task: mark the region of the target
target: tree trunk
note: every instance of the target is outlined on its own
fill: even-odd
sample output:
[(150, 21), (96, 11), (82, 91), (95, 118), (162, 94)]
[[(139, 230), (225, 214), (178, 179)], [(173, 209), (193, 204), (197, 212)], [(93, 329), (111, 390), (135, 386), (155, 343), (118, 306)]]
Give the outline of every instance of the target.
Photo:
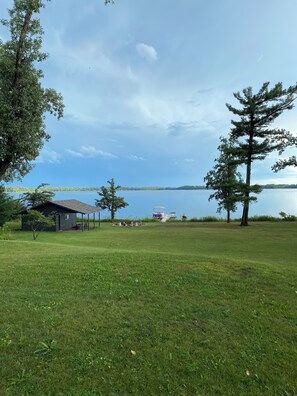
[(227, 213), (227, 222), (229, 225), (230, 221), (230, 211), (228, 208)]
[(246, 167), (246, 190), (244, 196), (244, 200), (242, 216), (241, 221), (241, 226), (248, 226), (249, 203), (250, 203), (249, 197), (250, 197), (251, 174), (252, 155), (253, 151), (253, 147), (254, 125), (254, 116), (252, 113), (251, 117), (250, 128), (250, 133), (248, 142), (249, 148), (248, 146), (248, 151)]
[(8, 169), (10, 165), (10, 161), (9, 160), (5, 158), (4, 160), (0, 162), (0, 182), (4, 179), (6, 172)]

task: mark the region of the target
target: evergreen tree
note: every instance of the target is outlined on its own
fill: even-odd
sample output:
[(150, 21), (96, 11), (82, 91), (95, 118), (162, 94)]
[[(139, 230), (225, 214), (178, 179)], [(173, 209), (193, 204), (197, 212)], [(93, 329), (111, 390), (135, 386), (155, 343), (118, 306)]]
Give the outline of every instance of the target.
[(43, 183), (39, 185), (38, 185), (36, 189), (32, 192), (27, 192), (22, 194), (21, 200), (27, 207), (32, 208), (36, 206), (46, 202), (52, 200), (55, 194), (53, 191), (50, 191), (43, 188), (49, 184)]
[(122, 187), (118, 185), (116, 186), (113, 178), (110, 180), (106, 182), (110, 185), (107, 187), (102, 186), (100, 191), (98, 193), (100, 197), (102, 197), (100, 200), (96, 199), (95, 201), (96, 206), (97, 206), (104, 210), (104, 209), (108, 209), (109, 212), (110, 210), (111, 215), (111, 219), (114, 220), (116, 212), (120, 209), (125, 207), (129, 204), (125, 202), (123, 197), (117, 197), (116, 192)]
[(256, 160), (262, 160), (270, 153), (274, 151), (282, 152), (288, 146), (294, 144), (295, 140), (291, 133), (283, 129), (271, 129), (270, 127), (274, 120), (282, 114), (284, 110), (289, 110), (293, 108), (293, 103), (296, 97), (297, 85), (284, 89), (281, 83), (276, 84), (273, 88), (269, 89), (269, 83), (265, 82), (262, 86), (258, 93), (254, 94), (250, 86), (241, 92), (234, 93), (234, 96), (242, 107), (238, 109), (226, 103), (227, 108), (234, 114), (240, 118), (239, 120), (232, 120), (233, 127), (230, 135), (236, 142), (234, 149), (234, 154), (237, 158), (238, 162), (246, 166), (245, 184), (243, 202), (243, 210), (241, 222), (241, 226), (248, 226), (249, 202), (256, 199), (250, 195), (255, 187), (251, 185), (252, 162)]
[(275, 172), (277, 172), (281, 170), (287, 168), (285, 167), (292, 166), (297, 167), (297, 160), (296, 156), (291, 156), (291, 157), (277, 161), (272, 167), (272, 170)]
[(237, 203), (242, 201), (242, 188), (243, 184), (240, 173), (236, 170), (238, 165), (234, 159), (231, 153), (233, 146), (233, 142), (222, 137), (220, 139), (221, 143), (218, 148), (220, 155), (215, 161), (216, 163), (211, 171), (209, 171), (204, 179), (206, 183), (206, 188), (209, 189), (216, 190), (209, 196), (209, 200), (214, 199), (218, 200), (218, 207), (217, 212), (221, 213), (222, 210), (226, 210), (227, 214), (227, 223), (230, 223), (230, 213), (235, 211), (237, 208)]
[(0, 227), (2, 226), (8, 221), (12, 220), (17, 214), (20, 209), (20, 206), (18, 202), (12, 198), (7, 194), (3, 185), (0, 185)]

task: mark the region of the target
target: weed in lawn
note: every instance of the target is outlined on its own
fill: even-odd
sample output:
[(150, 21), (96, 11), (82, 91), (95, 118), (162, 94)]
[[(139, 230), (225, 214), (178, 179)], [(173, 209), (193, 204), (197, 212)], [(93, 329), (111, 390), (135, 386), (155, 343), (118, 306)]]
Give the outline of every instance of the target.
[(46, 356), (50, 354), (55, 350), (57, 345), (57, 341), (53, 339), (43, 342), (40, 342), (39, 347), (38, 349), (34, 351), (34, 354), (40, 356)]

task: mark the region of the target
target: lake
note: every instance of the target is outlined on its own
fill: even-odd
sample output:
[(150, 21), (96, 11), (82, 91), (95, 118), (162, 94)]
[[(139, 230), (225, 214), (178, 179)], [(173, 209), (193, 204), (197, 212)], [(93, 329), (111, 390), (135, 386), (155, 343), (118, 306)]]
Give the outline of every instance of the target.
[[(189, 218), (211, 216), (220, 216), (216, 213), (217, 203), (213, 200), (209, 202), (208, 198), (212, 191), (202, 190), (144, 190), (142, 191), (119, 191), (117, 195), (123, 197), (129, 205), (125, 208), (118, 211), (117, 218), (137, 218), (152, 217), (153, 207), (159, 205), (164, 206), (166, 214), (172, 211), (177, 213), (178, 220), (184, 212)], [(281, 210), (289, 214), (297, 215), (297, 189), (264, 189), (258, 196), (258, 202), (250, 204), (250, 215), (267, 215), (278, 216)], [(54, 199), (76, 199), (91, 205), (95, 205), (95, 199), (99, 197), (96, 191), (65, 191), (63, 192), (57, 192)], [(241, 217), (241, 206), (239, 206), (237, 211), (231, 217)], [(109, 217), (108, 211), (103, 211), (101, 218)], [(221, 213), (220, 217), (225, 217), (225, 213)]]

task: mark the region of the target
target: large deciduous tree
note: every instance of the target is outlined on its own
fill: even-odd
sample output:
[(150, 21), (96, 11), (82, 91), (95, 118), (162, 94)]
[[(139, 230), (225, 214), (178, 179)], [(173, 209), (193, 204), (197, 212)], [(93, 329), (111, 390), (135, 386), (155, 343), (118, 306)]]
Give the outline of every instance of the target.
[(238, 165), (231, 152), (233, 148), (233, 142), (225, 138), (221, 137), (220, 139), (221, 143), (218, 148), (220, 155), (219, 157), (215, 159), (215, 164), (212, 170), (209, 171), (204, 179), (206, 183), (206, 188), (214, 190), (214, 192), (209, 196), (209, 200), (214, 199), (218, 200), (218, 207), (217, 212), (220, 213), (225, 210), (227, 214), (227, 223), (230, 223), (230, 214), (237, 209), (237, 203), (242, 201), (242, 187), (243, 183), (240, 174), (237, 169)]
[(113, 178), (110, 180), (106, 182), (109, 184), (109, 187), (102, 186), (99, 192), (98, 193), (100, 197), (102, 197), (100, 200), (96, 199), (95, 202), (96, 206), (100, 207), (102, 210), (107, 209), (111, 214), (111, 219), (114, 220), (116, 212), (120, 209), (125, 207), (129, 204), (125, 202), (123, 197), (119, 197), (116, 195), (118, 190), (122, 187), (119, 185), (116, 186)]
[(36, 65), (46, 59), (47, 55), (41, 51), (43, 32), (39, 20), (34, 17), (44, 5), (42, 0), (14, 0), (14, 5), (9, 11), (9, 20), (2, 20), (2, 23), (10, 30), (10, 40), (0, 43), (0, 180), (11, 180), (15, 177), (22, 177), (32, 169), (31, 163), (38, 155), (44, 143), (50, 137), (45, 129), (45, 114), (49, 112), (60, 118), (63, 113), (63, 104), (61, 95), (53, 89), (43, 88), (40, 82), (43, 76), (42, 71)]
[(295, 138), (290, 132), (283, 129), (273, 129), (271, 126), (275, 119), (281, 115), (283, 111), (292, 109), (296, 98), (297, 85), (290, 86), (286, 89), (283, 88), (282, 83), (278, 83), (270, 89), (269, 82), (265, 82), (262, 86), (258, 93), (254, 94), (250, 86), (241, 92), (234, 93), (234, 96), (238, 101), (242, 108), (236, 108), (229, 104), (226, 104), (227, 108), (234, 114), (239, 117), (239, 120), (231, 120), (233, 127), (229, 136), (237, 142), (234, 149), (239, 163), (243, 164), (246, 168), (245, 183), (245, 188), (243, 204), (243, 210), (241, 222), (242, 227), (248, 225), (249, 206), (252, 190), (251, 181), (252, 167), (252, 163), (257, 160), (262, 160), (269, 154), (274, 151), (282, 153), (285, 148), (295, 143)]

